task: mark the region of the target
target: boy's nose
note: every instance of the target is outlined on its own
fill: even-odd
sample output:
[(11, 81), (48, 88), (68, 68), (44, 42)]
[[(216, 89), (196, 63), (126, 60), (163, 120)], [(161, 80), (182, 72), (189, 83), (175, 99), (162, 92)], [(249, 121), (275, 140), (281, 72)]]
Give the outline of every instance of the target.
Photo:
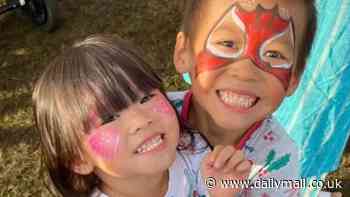
[(229, 65), (229, 69), (228, 71), (230, 76), (237, 79), (244, 81), (256, 81), (259, 74), (259, 69), (255, 64), (250, 58), (245, 58), (232, 63)]
[(130, 134), (135, 134), (139, 132), (153, 124), (153, 121), (149, 113), (146, 113), (141, 110), (134, 110), (134, 111), (130, 117), (131, 117), (129, 124), (130, 124), (129, 131)]

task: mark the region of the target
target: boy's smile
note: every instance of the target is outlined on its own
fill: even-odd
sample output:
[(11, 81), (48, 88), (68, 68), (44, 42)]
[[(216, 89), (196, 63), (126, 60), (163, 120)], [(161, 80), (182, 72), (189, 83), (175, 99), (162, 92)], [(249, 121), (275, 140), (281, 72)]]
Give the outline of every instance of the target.
[[(284, 97), (291, 94), (297, 86), (298, 79), (293, 72), (296, 61), (302, 33), (305, 28), (305, 10), (301, 1), (296, 3), (286, 0), (279, 1), (275, 0), (235, 1), (229, 0), (209, 1), (203, 1), (193, 21), (193, 31), (191, 36), (178, 37), (174, 59), (178, 72), (191, 72), (193, 99), (194, 107), (197, 115), (202, 114), (209, 127), (220, 128), (229, 133), (233, 131), (243, 134), (248, 128), (258, 121), (262, 120), (275, 111), (282, 101)], [(181, 43), (185, 48), (181, 52)]]
[(216, 91), (217, 95), (223, 104), (230, 108), (231, 110), (243, 113), (246, 112), (258, 102), (259, 98), (259, 97), (250, 92), (242, 90), (236, 90), (236, 91), (228, 89), (224, 89), (222, 90), (218, 90)]

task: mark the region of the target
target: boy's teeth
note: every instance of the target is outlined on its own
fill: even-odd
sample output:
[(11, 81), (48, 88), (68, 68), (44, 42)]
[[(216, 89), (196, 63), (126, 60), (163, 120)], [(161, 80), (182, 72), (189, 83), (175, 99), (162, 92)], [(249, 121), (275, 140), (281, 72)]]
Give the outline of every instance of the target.
[(137, 149), (137, 153), (142, 153), (147, 152), (152, 150), (158, 146), (163, 142), (163, 140), (161, 136), (162, 135), (159, 135), (155, 137), (150, 140)]
[(219, 91), (219, 95), (221, 99), (225, 104), (235, 107), (246, 108), (250, 108), (255, 102), (257, 98), (256, 97), (252, 97), (250, 96), (237, 94), (230, 91)]
[(252, 1), (248, 1), (244, 0), (240, 2), (239, 5), (246, 11), (251, 11), (256, 9), (257, 5), (258, 4), (256, 4)]

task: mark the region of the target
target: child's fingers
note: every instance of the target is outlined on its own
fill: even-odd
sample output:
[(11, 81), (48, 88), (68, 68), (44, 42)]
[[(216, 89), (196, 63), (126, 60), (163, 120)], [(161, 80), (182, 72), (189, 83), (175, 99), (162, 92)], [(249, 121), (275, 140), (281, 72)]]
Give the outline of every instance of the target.
[(250, 161), (249, 160), (245, 160), (241, 162), (237, 165), (236, 169), (239, 173), (240, 172), (250, 171), (252, 165)]
[(225, 166), (225, 163), (226, 165), (228, 161), (229, 162), (232, 157), (232, 156), (235, 152), (236, 151), (233, 146), (226, 146), (226, 148), (225, 146), (219, 154), (218, 152), (218, 155), (215, 161), (214, 166), (217, 169), (219, 169)]
[(219, 146), (215, 146), (213, 151), (210, 153), (209, 160), (210, 164), (211, 162), (213, 165), (216, 160), (219, 154), (224, 148), (224, 146), (222, 145), (217, 145)]
[(205, 155), (202, 161), (202, 165), (201, 163), (203, 169), (208, 169), (212, 168), (213, 164), (213, 162), (211, 162), (211, 158), (213, 157), (212, 154), (212, 152), (209, 152), (209, 153)]
[(233, 169), (237, 167), (237, 165), (245, 159), (244, 157), (244, 153), (242, 151), (238, 150), (237, 150), (231, 157), (224, 170), (224, 173), (227, 173), (233, 170)]
[(217, 146), (203, 158), (202, 163), (203, 163), (203, 167), (210, 168), (212, 168), (214, 165), (214, 163), (219, 153), (220, 153), (224, 146), (218, 145), (220, 146)]

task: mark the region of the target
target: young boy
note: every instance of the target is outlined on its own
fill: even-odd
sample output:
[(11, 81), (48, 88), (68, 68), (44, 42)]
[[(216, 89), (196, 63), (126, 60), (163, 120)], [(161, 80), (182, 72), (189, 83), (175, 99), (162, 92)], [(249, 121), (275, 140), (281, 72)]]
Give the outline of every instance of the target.
[[(254, 162), (253, 168), (249, 178), (256, 182), (243, 192), (241, 196), (291, 196), (298, 195), (298, 190), (301, 186), (300, 182), (298, 161), (298, 149), (281, 126), (270, 116), (285, 98), (293, 93), (297, 86), (305, 65), (312, 43), (316, 27), (316, 12), (312, 0), (188, 0), (186, 4), (182, 31), (178, 33), (176, 43), (174, 55), (174, 62), (178, 73), (189, 73), (192, 84), (191, 89), (186, 92), (169, 93), (169, 97), (174, 101), (181, 113), (182, 121), (192, 129), (197, 130), (213, 146), (220, 144), (235, 144), (236, 149), (243, 149), (246, 157)], [(280, 181), (289, 182), (287, 185)]]

